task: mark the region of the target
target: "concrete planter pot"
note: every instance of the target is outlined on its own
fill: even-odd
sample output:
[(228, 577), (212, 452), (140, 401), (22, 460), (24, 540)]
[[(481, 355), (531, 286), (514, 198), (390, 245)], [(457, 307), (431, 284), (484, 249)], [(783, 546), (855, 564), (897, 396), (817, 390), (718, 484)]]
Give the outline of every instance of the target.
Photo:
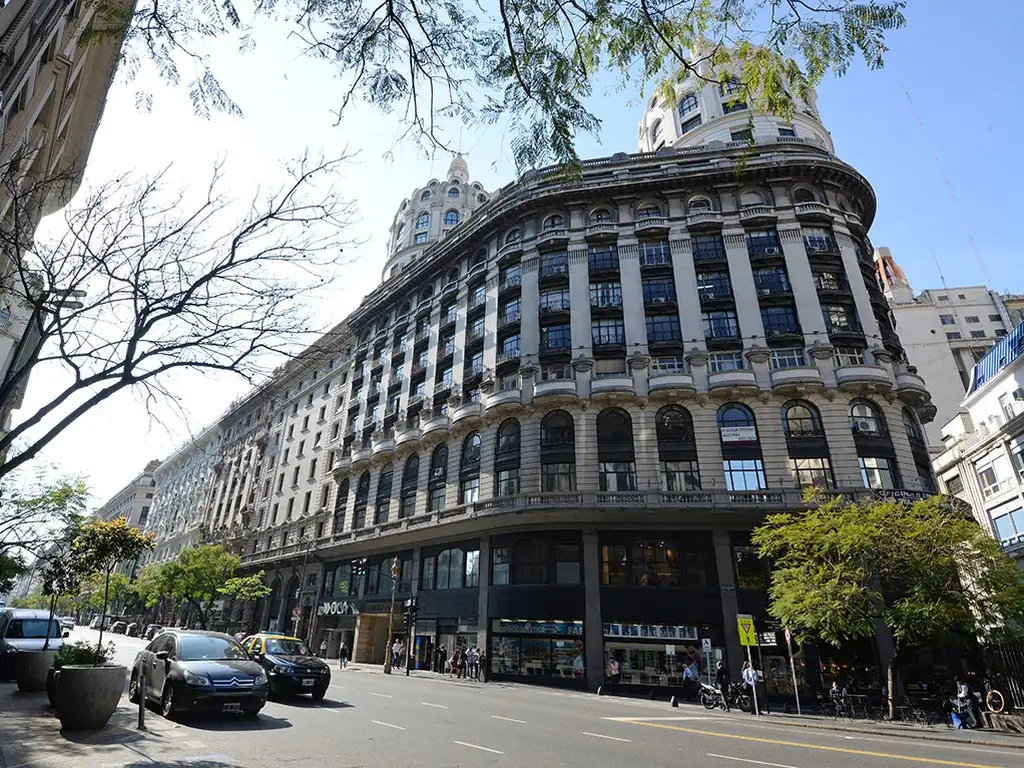
[(48, 672), (46, 688), (49, 701), (52, 708), (56, 708), (57, 696), (57, 688), (60, 672), (60, 668), (51, 668)]
[(41, 692), (46, 690), (48, 671), (52, 666), (57, 650), (40, 651), (22, 651), (17, 653), (15, 663), (15, 675), (19, 690), (23, 692)]
[(104, 727), (117, 707), (124, 690), (127, 671), (125, 666), (78, 666), (62, 666), (56, 685), (56, 697), (57, 713), (64, 730), (95, 730)]

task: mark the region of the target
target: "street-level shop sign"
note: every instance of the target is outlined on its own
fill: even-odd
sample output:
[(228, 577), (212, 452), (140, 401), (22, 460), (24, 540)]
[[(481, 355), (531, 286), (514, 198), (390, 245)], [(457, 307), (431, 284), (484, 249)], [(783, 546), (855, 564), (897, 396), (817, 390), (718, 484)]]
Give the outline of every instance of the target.
[(752, 426), (731, 426), (729, 427), (720, 427), (721, 442), (725, 443), (758, 443), (756, 427)]
[(492, 622), (492, 632), (499, 634), (514, 635), (548, 635), (583, 636), (583, 621), (542, 621), (495, 619)]
[(603, 633), (606, 638), (617, 638), (659, 640), (676, 640), (697, 642), (698, 638), (697, 627), (689, 626), (657, 625), (618, 623), (603, 623)]
[(754, 624), (754, 620), (751, 615), (741, 614), (737, 616), (737, 623), (740, 645), (745, 647), (750, 646), (757, 646), (757, 638)]
[(359, 610), (351, 601), (334, 601), (322, 603), (318, 608), (318, 615), (324, 616), (337, 615), (359, 615)]

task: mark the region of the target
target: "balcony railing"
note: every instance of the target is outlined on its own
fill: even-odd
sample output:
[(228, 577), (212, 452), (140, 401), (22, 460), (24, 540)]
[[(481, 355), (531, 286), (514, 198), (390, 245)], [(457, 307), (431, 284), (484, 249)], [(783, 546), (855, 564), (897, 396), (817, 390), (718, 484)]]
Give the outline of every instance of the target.
[(541, 314), (557, 313), (570, 311), (571, 305), (569, 299), (558, 299), (556, 300), (545, 300), (540, 303), (539, 310)]
[(732, 289), (730, 280), (722, 279), (724, 280), (717, 280), (701, 282), (698, 286), (698, 296), (700, 300), (705, 301), (728, 299), (733, 297)]
[(786, 295), (792, 293), (792, 288), (787, 279), (775, 278), (770, 279), (756, 280), (756, 287), (758, 294), (762, 296), (775, 295)]
[(843, 277), (832, 275), (815, 275), (814, 281), (817, 291), (850, 292), (850, 287), (848, 281)]
[(644, 303), (647, 307), (671, 304), (675, 304), (677, 300), (675, 293), (663, 292), (665, 293), (649, 294), (644, 296)]
[(467, 341), (473, 341), (478, 340), (483, 338), (485, 332), (483, 328), (471, 328), (467, 333)]
[(568, 274), (568, 263), (559, 263), (555, 264), (549, 264), (540, 266), (539, 275), (541, 278), (550, 277)]
[(499, 319), (499, 327), (503, 327), (510, 324), (519, 322), (521, 318), (521, 313), (518, 309), (513, 311), (507, 311), (502, 314)]
[(625, 336), (624, 331), (600, 331), (592, 334), (592, 342), (593, 346), (625, 346)]
[(837, 242), (833, 238), (817, 237), (804, 237), (804, 243), (806, 252), (811, 255), (818, 254), (827, 254), (838, 255), (839, 253)]
[(497, 359), (498, 363), (504, 363), (514, 361), (518, 361), (521, 357), (520, 349), (516, 348), (515, 349), (503, 350), (499, 353)]
[(509, 275), (500, 281), (499, 290), (504, 291), (513, 288), (521, 287), (521, 275)]
[(682, 337), (680, 329), (648, 329), (647, 335), (648, 343), (682, 343)]
[(748, 239), (747, 244), (748, 255), (752, 258), (775, 257), (782, 255), (782, 250), (780, 245), (777, 241), (769, 240), (763, 240), (753, 241)]
[(693, 248), (693, 258), (695, 263), (700, 263), (724, 260), (727, 258), (726, 252), (723, 247), (718, 247), (702, 246)]
[(451, 390), (452, 386), (452, 380), (443, 380), (435, 383), (434, 389), (434, 393), (437, 394), (447, 391)]
[(540, 345), (540, 352), (571, 352), (571, 343), (567, 341), (558, 340), (556, 341), (542, 341)]
[(801, 331), (799, 324), (794, 321), (792, 322), (771, 322), (763, 324), (766, 338), (770, 338), (788, 335), (799, 335)]
[(649, 248), (641, 250), (639, 258), (640, 267), (665, 266), (671, 264), (671, 254), (666, 246), (661, 248)]

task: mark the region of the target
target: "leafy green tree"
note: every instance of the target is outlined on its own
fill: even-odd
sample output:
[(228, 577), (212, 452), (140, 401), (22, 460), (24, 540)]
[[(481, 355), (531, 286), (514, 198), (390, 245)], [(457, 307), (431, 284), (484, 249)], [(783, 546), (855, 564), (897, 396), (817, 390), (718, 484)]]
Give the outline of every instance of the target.
[(234, 577), (228, 580), (219, 590), (221, 594), (231, 598), (238, 603), (245, 604), (252, 603), (269, 595), (273, 591), (264, 581), (265, 572), (262, 570), (252, 575)]
[[(81, 581), (87, 572), (88, 564), (82, 559), (82, 550), (75, 548), (75, 542), (81, 531), (81, 522), (77, 518), (67, 527), (61, 540), (53, 546), (47, 556), (47, 561), (43, 569), (42, 594), (48, 598), (49, 622), (53, 619), (59, 601), (79, 591)], [(43, 650), (48, 650), (50, 637), (48, 631)]]
[(117, 583), (119, 579), (112, 579), (114, 568), (121, 562), (127, 560), (135, 560), (145, 551), (153, 547), (153, 534), (144, 533), (131, 525), (123, 518), (110, 521), (100, 520), (91, 520), (84, 524), (74, 543), (74, 550), (82, 565), (83, 572), (101, 574), (104, 583), (98, 651), (102, 648), (103, 628), (110, 596), (110, 588), (112, 580)]
[[(142, 64), (152, 63), (168, 83), (186, 82), (196, 113), (206, 116), (214, 109), (240, 115), (240, 109), (221, 86), (203, 51), (211, 39), (237, 35), (242, 51), (253, 47), (253, 23), (269, 16), (287, 24), (311, 57), (322, 59), (338, 71), (339, 91), (327, 99), (340, 111), (359, 98), (397, 115), (411, 134), (433, 147), (451, 149), (443, 131), (448, 119), (479, 126), (505, 119), (511, 128), (513, 153), (520, 168), (535, 166), (551, 158), (561, 162), (576, 161), (575, 141), (580, 131), (595, 132), (601, 125), (587, 104), (595, 92), (615, 81), (632, 96), (650, 85), (665, 88), (677, 78), (697, 73), (696, 59), (707, 58), (715, 67), (705, 79), (720, 83), (725, 66), (739, 69), (748, 105), (784, 111), (792, 103), (783, 83), (798, 92), (818, 83), (827, 72), (842, 74), (859, 57), (872, 69), (882, 67), (888, 33), (904, 26), (904, 0), (835, 0), (826, 4), (801, 0), (708, 0), (680, 3), (669, 0), (504, 0), (483, 4), (469, 0), (396, 0), (369, 4), (350, 0), (257, 0), (253, 17), (244, 19), (232, 0), (217, 3), (186, 0), (138, 2), (133, 19), (109, 11), (102, 17), (111, 33), (127, 35), (127, 71), (134, 74)], [(136, 100), (144, 108), (151, 104), (151, 95), (141, 92)], [(795, 56), (802, 60), (802, 70), (790, 60)]]
[(176, 560), (163, 565), (163, 577), (170, 595), (184, 601), (196, 609), (201, 628), (206, 630), (210, 608), (234, 576), (240, 565), (240, 558), (228, 552), (221, 546), (209, 544), (194, 548), (185, 548)]
[(889, 698), (895, 690), (897, 667), (902, 655), (914, 646), (942, 643), (956, 637), (992, 638), (1007, 634), (1024, 625), (1024, 574), (999, 546), (973, 519), (960, 513), (946, 500), (938, 496), (912, 504), (873, 500), (854, 503), (837, 496), (808, 511), (770, 515), (752, 536), (762, 556), (775, 563), (770, 590), (770, 613), (799, 636), (817, 638), (835, 646), (855, 638), (873, 637), (880, 622), (890, 630), (895, 648), (887, 668)]

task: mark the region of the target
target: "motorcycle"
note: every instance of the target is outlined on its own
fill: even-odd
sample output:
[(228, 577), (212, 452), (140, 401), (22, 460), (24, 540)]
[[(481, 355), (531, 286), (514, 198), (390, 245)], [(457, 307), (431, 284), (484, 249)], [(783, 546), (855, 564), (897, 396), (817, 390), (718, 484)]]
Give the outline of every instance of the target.
[[(702, 705), (709, 710), (719, 708), (726, 709), (721, 690), (713, 686), (702, 682), (698, 698)], [(738, 707), (741, 711), (750, 712), (752, 708), (752, 701), (745, 687), (736, 683), (730, 683), (728, 693), (729, 707)]]

